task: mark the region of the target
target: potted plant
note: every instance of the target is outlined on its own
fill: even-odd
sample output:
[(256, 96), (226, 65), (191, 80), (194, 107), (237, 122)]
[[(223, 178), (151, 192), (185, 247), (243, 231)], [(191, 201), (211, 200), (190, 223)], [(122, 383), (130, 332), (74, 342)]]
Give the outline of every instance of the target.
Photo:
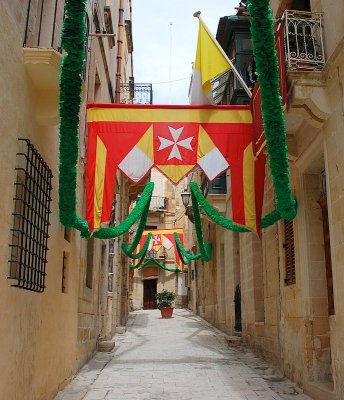
[(159, 308), (161, 312), (162, 318), (170, 318), (172, 317), (174, 306), (173, 308), (173, 303), (177, 295), (175, 292), (169, 291), (165, 289), (164, 289), (160, 292), (156, 293), (156, 298), (158, 302), (158, 308)]

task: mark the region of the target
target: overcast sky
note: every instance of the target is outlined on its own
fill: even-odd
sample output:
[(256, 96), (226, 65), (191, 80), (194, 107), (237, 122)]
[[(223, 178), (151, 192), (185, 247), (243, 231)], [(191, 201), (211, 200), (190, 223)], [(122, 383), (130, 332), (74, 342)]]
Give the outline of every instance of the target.
[(192, 68), (192, 63), (195, 58), (198, 28), (198, 20), (192, 16), (194, 12), (201, 11), (202, 18), (211, 32), (215, 37), (220, 17), (237, 14), (235, 8), (239, 4), (239, 0), (132, 0), (133, 21), (134, 67), (135, 83), (153, 83), (153, 104), (188, 104), (188, 90)]

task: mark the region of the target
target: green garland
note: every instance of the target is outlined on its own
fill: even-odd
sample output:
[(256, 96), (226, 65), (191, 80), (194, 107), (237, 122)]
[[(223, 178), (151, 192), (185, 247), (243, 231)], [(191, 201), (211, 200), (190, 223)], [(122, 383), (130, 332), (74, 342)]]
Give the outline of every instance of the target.
[[(188, 265), (192, 260), (196, 260), (201, 258), (202, 256), (201, 252), (195, 255), (191, 253), (186, 251), (181, 242), (177, 233), (175, 231), (174, 233), (174, 237), (179, 257), (181, 261), (184, 265)], [(185, 259), (184, 260), (184, 255), (187, 258)]]
[(210, 205), (206, 199), (202, 194), (196, 182), (190, 182), (190, 189), (196, 200), (203, 209), (210, 219), (219, 225), (226, 229), (238, 232), (250, 232), (250, 230), (234, 223), (231, 220), (227, 219), (220, 214)]
[[(127, 256), (131, 258), (136, 259), (144, 257), (147, 252), (148, 248), (152, 235), (151, 233), (148, 234), (145, 242), (141, 250), (136, 254), (133, 253), (138, 245), (144, 231), (146, 225), (150, 204), (151, 195), (149, 199), (146, 204), (141, 216), (135, 236), (133, 242), (129, 248), (125, 243), (122, 243), (122, 249)], [(140, 199), (141, 201), (141, 196)]]
[[(86, 26), (85, 22), (86, 8), (86, 0), (70, 0), (65, 3), (65, 15), (62, 32), (62, 47), (67, 53), (63, 58), (61, 65), (60, 82), (60, 121), (59, 134), (60, 138), (59, 157), (59, 198), (60, 220), (63, 225), (75, 228), (80, 231), (82, 236), (86, 238), (90, 236), (88, 223), (76, 214), (76, 188), (78, 149), (78, 139), (79, 117), (81, 98), (82, 75), (84, 67), (84, 51), (86, 40)], [(297, 210), (296, 202), (291, 192), (289, 167), (287, 155), (285, 120), (279, 91), (278, 68), (273, 31), (273, 20), (269, 0), (249, 0), (249, 6), (253, 47), (260, 86), (262, 102), (262, 111), (267, 151), (269, 155), (270, 167), (276, 198), (276, 209), (262, 219), (261, 227), (264, 228), (283, 218), (291, 220), (295, 217)], [(213, 221), (225, 228), (239, 232), (248, 232), (249, 230), (236, 224), (220, 215), (205, 199), (195, 182), (190, 184), (197, 240), (200, 248), (200, 254), (194, 255), (186, 251), (177, 239), (176, 243), (179, 254), (182, 260), (188, 263), (193, 259), (201, 258), (208, 262), (211, 255), (211, 244), (204, 243), (200, 214), (200, 205)], [(152, 189), (148, 183), (135, 209), (120, 225), (112, 228), (103, 228), (94, 233), (94, 237), (105, 239), (116, 237), (126, 232), (135, 222), (141, 216), (138, 230), (131, 246), (123, 244), (122, 248), (125, 253), (133, 258), (140, 258), (142, 263), (149, 244), (148, 238), (140, 253), (135, 255), (133, 253), (142, 235), (148, 212)]]
[(210, 260), (212, 251), (212, 243), (206, 244), (205, 245), (201, 221), (199, 204), (195, 195), (193, 191), (191, 190), (192, 207), (194, 216), (194, 222), (196, 231), (196, 235), (199, 248), (200, 248), (200, 252), (203, 260), (208, 261)]
[[(226, 229), (238, 232), (252, 232), (243, 226), (237, 225), (230, 220), (224, 217), (216, 211), (203, 195), (200, 190), (198, 186), (195, 182), (190, 182), (190, 189), (194, 194), (199, 204), (203, 209), (210, 219), (219, 225)], [(273, 224), (282, 218), (279, 211), (275, 210), (262, 218), (261, 223), (261, 228), (265, 228)]]
[(127, 247), (125, 243), (124, 244), (123, 242), (121, 247), (124, 253), (129, 257), (133, 259), (138, 259), (142, 257), (145, 257), (146, 253), (147, 253), (150, 241), (151, 241), (152, 235), (153, 234), (149, 233), (141, 250), (137, 253), (130, 252)]
[(154, 186), (154, 182), (148, 182), (141, 196), (132, 212), (127, 216), (125, 220), (120, 223), (120, 225), (114, 227), (108, 228), (103, 228), (97, 231), (92, 236), (96, 238), (107, 239), (117, 237), (127, 232), (130, 228), (139, 218), (141, 216), (146, 219), (148, 213), (150, 201), (153, 192)]
[[(59, 136), (60, 140), (59, 151), (59, 200), (60, 222), (65, 226), (74, 228), (80, 231), (82, 237), (89, 238), (90, 234), (88, 223), (76, 214), (76, 187), (78, 151), (79, 140), (78, 135), (81, 98), (82, 75), (84, 70), (85, 56), (84, 51), (87, 35), (85, 19), (86, 13), (86, 0), (69, 0), (65, 2), (64, 19), (61, 36), (62, 40), (62, 48), (68, 53), (62, 58), (60, 77), (60, 96), (59, 105), (60, 119)], [(123, 234), (128, 230), (144, 211), (145, 205), (149, 204), (153, 189), (151, 182), (145, 190), (147, 196), (142, 195), (138, 205), (133, 211), (120, 225), (113, 228), (103, 228), (93, 234), (94, 237), (104, 239), (113, 238)], [(124, 246), (126, 250), (131, 251)]]
[(90, 234), (87, 222), (77, 215), (76, 210), (76, 188), (78, 149), (79, 113), (80, 109), (81, 97), (82, 75), (84, 67), (85, 58), (84, 51), (86, 40), (86, 27), (85, 23), (86, 7), (85, 8), (86, 0), (70, 0), (65, 2), (64, 18), (61, 36), (62, 40), (62, 48), (68, 53), (62, 58), (60, 77), (60, 93), (59, 106), (60, 118), (59, 135), (60, 139), (59, 152), (59, 200), (60, 220), (63, 225), (67, 227), (73, 227), (80, 231), (83, 237), (89, 237)]
[(155, 263), (158, 266), (162, 269), (166, 270), (166, 271), (179, 273), (183, 271), (178, 268), (169, 268), (165, 266), (155, 259), (155, 258), (152, 257), (143, 262), (143, 259), (141, 259), (139, 263), (137, 265), (129, 264), (129, 266), (130, 270), (134, 270), (140, 267), (140, 271), (141, 270), (144, 268), (151, 262)]
[(285, 121), (280, 93), (280, 89), (278, 73), (278, 64), (273, 27), (273, 18), (269, 0), (248, 0), (248, 7), (250, 16), (253, 50), (260, 87), (262, 115), (264, 124), (264, 129), (266, 140), (266, 148), (269, 156), (270, 168), (276, 196), (276, 212), (273, 212), (273, 217), (277, 218), (277, 212), (284, 219), (291, 220), (296, 216), (297, 210), (296, 201), (292, 194), (290, 183), (290, 177), (286, 139), (286, 130)]

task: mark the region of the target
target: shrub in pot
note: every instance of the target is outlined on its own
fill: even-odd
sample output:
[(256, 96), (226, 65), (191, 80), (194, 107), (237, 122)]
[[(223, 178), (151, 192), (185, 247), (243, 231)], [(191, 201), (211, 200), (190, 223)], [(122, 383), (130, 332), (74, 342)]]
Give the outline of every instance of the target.
[(158, 308), (159, 308), (161, 312), (162, 318), (171, 318), (173, 313), (173, 308), (174, 310), (173, 303), (174, 301), (177, 296), (178, 295), (174, 292), (163, 289), (162, 291), (157, 293), (156, 296), (155, 296), (158, 302)]

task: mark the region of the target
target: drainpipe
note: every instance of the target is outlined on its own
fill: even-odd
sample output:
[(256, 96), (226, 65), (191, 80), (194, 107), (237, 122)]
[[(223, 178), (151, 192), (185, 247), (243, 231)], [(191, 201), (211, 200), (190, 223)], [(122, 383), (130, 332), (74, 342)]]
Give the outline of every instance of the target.
[(115, 101), (115, 103), (120, 103), (120, 89), (121, 77), (122, 55), (123, 36), (124, 26), (124, 0), (120, 0), (119, 5), (119, 15), (118, 24), (117, 47), (117, 55), (116, 78)]

